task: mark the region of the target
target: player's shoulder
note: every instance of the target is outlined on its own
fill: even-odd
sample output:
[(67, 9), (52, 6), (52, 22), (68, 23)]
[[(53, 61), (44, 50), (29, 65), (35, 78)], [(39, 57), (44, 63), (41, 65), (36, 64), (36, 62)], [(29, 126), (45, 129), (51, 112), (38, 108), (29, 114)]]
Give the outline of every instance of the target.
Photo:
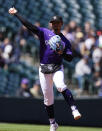
[(40, 30), (44, 32), (49, 32), (51, 31), (47, 28), (43, 27), (39, 27)]

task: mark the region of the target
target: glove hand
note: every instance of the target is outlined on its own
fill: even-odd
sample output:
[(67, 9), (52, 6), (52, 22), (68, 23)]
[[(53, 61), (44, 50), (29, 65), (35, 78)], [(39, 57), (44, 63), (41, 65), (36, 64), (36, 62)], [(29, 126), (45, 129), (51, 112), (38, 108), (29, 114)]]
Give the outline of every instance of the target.
[(51, 49), (58, 53), (59, 54), (63, 54), (63, 45), (61, 41), (61, 39), (59, 35), (56, 35), (52, 37), (51, 38), (48, 43), (49, 43)]

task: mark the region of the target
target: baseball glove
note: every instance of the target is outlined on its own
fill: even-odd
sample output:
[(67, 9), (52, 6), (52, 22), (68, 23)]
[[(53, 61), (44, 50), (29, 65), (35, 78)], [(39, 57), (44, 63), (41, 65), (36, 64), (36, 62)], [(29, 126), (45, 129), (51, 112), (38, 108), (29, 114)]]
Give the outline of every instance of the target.
[(63, 54), (63, 49), (64, 51), (63, 46), (61, 39), (59, 35), (56, 35), (52, 37), (51, 38), (48, 43), (49, 43), (51, 49), (55, 51), (55, 52), (59, 54)]

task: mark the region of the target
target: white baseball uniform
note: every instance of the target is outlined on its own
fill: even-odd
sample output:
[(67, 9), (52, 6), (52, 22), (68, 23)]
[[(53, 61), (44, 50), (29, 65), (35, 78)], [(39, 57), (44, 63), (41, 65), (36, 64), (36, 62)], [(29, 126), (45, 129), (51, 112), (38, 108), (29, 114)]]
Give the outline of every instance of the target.
[(58, 91), (61, 92), (65, 90), (67, 86), (66, 85), (64, 82), (64, 73), (63, 66), (60, 67), (62, 68), (54, 73), (50, 74), (45, 74), (41, 72), (41, 68), (39, 68), (39, 74), (40, 82), (42, 90), (44, 97), (44, 104), (48, 106), (54, 104), (54, 100), (53, 85), (53, 81)]

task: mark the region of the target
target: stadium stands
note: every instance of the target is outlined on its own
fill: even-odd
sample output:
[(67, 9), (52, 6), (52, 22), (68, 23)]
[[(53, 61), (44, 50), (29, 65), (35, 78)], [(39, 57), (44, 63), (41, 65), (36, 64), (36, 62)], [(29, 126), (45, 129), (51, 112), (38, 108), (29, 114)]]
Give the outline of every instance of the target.
[[(63, 16), (64, 20), (66, 23), (72, 19), (76, 20), (77, 23), (81, 25), (83, 25), (85, 21), (89, 20), (94, 27), (95, 24), (96, 28), (100, 28), (101, 26), (102, 16), (101, 18), (102, 1), (100, 0), (97, 3), (97, 0), (77, 0), (59, 0), (61, 1), (55, 0), (47, 0), (41, 1), (43, 0), (35, 1), (37, 0), (23, 1), (19, 0), (10, 2), (11, 1), (5, 0), (3, 1), (3, 3), (2, 0), (0, 2), (1, 5), (2, 3), (2, 8), (0, 10), (0, 21), (2, 25), (2, 26), (6, 26), (11, 28), (15, 31), (17, 31), (20, 26), (19, 22), (11, 17), (8, 13), (8, 8), (9, 8), (13, 5), (19, 10), (20, 14), (21, 14), (26, 18), (30, 17), (29, 18), (29, 20), (33, 23), (37, 21), (40, 21), (41, 25), (46, 26), (48, 25), (46, 24), (49, 20), (51, 16), (55, 15), (55, 14)], [(99, 22), (99, 25), (96, 24)], [(97, 22), (96, 20), (97, 17)]]
[(8, 78), (7, 80), (8, 75), (8, 71), (3, 70), (5, 69), (0, 69), (0, 95), (3, 95), (7, 93), (6, 86), (7, 86)]
[(0, 68), (0, 93), (1, 97), (2, 95), (6, 96), (10, 95), (11, 96), (15, 96), (16, 94), (17, 89), (20, 87), (20, 83), (22, 78), (28, 78), (30, 82), (29, 85), (29, 87), (32, 87), (34, 83), (38, 78), (38, 69), (34, 67), (28, 65), (24, 62), (20, 62), (22, 63), (16, 64), (14, 63), (9, 65), (9, 66), (8, 70), (7, 70)]
[[(41, 26), (46, 27), (48, 27), (48, 23), (51, 17), (55, 15), (61, 15), (63, 18), (65, 24), (68, 24), (71, 20), (75, 21), (77, 25), (83, 29), (84, 26), (87, 21), (91, 23), (92, 28), (96, 30), (98, 29), (102, 29), (102, 0), (37, 0), (39, 1), (33, 0), (29, 0), (31, 1), (25, 0), (21, 0), (13, 1), (15, 0), (10, 1), (6, 0), (0, 0), (0, 4), (2, 7), (0, 10), (0, 32), (6, 32), (5, 35), (10, 38), (14, 39), (13, 35), (14, 37), (19, 32), (21, 25), (21, 23), (17, 19), (12, 16), (8, 14), (8, 9), (14, 5), (22, 16), (29, 20), (32, 23), (40, 22)], [(26, 77), (30, 79), (30, 84), (29, 86), (31, 87), (33, 83), (37, 78), (38, 80), (38, 69), (34, 67), (30, 66), (24, 62), (19, 61), (21, 62), (18, 64), (12, 63), (14, 64), (9, 65), (8, 71), (3, 70), (5, 69), (0, 69), (0, 74), (1, 72), (0, 79), (0, 94), (5, 95), (6, 95), (6, 93), (11, 95), (11, 96), (15, 94), (17, 88), (19, 88), (20, 82), (23, 77)], [(33, 58), (34, 62), (36, 62), (38, 58), (39, 46), (39, 42), (35, 37), (35, 40), (33, 36), (29, 36), (26, 40), (26, 44), (20, 48), (22, 53), (24, 54), (28, 54)], [(76, 81), (74, 77), (75, 67), (76, 64), (79, 60), (79, 58), (75, 58), (70, 64), (68, 63), (64, 63), (65, 67), (65, 73), (67, 80), (71, 80), (71, 78), (74, 85)], [(16, 44), (20, 43), (19, 39), (16, 43)]]

